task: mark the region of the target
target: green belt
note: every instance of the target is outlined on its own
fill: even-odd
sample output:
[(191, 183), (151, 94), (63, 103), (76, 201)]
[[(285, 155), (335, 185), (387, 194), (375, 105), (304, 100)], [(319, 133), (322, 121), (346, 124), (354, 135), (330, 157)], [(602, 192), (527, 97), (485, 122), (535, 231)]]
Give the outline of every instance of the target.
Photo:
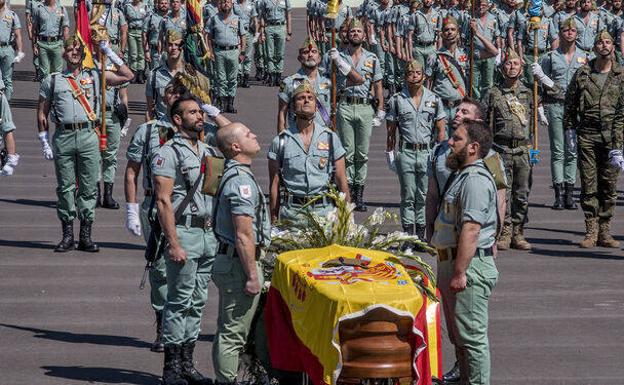
[[(217, 254), (222, 254), (232, 258), (237, 257), (239, 257), (238, 252), (235, 246), (225, 243), (220, 243), (218, 249)], [(262, 252), (262, 248), (257, 245), (255, 247), (255, 257), (256, 261), (260, 259)]]

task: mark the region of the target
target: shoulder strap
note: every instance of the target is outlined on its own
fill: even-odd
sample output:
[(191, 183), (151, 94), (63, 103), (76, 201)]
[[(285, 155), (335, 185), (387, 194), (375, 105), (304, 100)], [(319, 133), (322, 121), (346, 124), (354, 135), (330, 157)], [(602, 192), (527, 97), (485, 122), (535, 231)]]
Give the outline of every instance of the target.
[(54, 117), (58, 119), (58, 115), (56, 114), (55, 103), (55, 98), (54, 98), (56, 79), (57, 73), (52, 73), (54, 74), (51, 74), (50, 97), (51, 108), (53, 112)]
[(71, 87), (74, 98), (78, 100), (79, 104), (81, 105), (90, 121), (95, 121), (97, 117), (95, 113), (91, 107), (84, 93), (79, 87), (77, 82), (73, 78), (67, 77), (67, 81)]
[[(151, 132), (155, 124), (151, 123), (152, 124), (147, 124), (143, 148), (143, 159), (147, 159), (150, 150)], [(148, 164), (145, 168), (145, 172), (147, 177), (147, 181), (148, 189), (151, 190), (153, 189), (152, 182), (151, 168)]]
[[(180, 204), (176, 210), (174, 216), (176, 224), (180, 219), (186, 208), (194, 198), (194, 195), (202, 181), (201, 175), (196, 179), (194, 184), (191, 187), (190, 181), (188, 177), (188, 172), (186, 172), (180, 167), (184, 177), (186, 188), (187, 193), (183, 200)], [(171, 147), (173, 148), (179, 163), (181, 162), (181, 155), (179, 151), (176, 147), (175, 143), (172, 143)], [(205, 163), (204, 157), (202, 157), (201, 167), (202, 169)]]
[(462, 98), (466, 95), (466, 91), (459, 81), (454, 70), (451, 67), (451, 63), (457, 68), (464, 85), (466, 84), (466, 80), (464, 77), (463, 71), (461, 71), (461, 66), (457, 63), (455, 59), (446, 55), (438, 52), (438, 56), (443, 67), (443, 71), (447, 76), (454, 88), (456, 88), (458, 92)]

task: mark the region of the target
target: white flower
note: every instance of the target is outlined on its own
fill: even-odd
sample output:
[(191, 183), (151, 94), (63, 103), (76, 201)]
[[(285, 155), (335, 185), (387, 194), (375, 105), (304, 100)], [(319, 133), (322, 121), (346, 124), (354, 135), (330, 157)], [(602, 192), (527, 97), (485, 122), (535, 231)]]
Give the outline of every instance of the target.
[(338, 218), (337, 213), (337, 208), (334, 208), (326, 214), (325, 219), (328, 223), (333, 223), (337, 222)]
[(341, 201), (345, 201), (346, 199), (346, 194), (344, 192), (340, 192), (338, 195), (338, 196)]
[(369, 222), (371, 226), (375, 226), (383, 224), (385, 220), (385, 212), (383, 208), (379, 207), (378, 207), (369, 218)]

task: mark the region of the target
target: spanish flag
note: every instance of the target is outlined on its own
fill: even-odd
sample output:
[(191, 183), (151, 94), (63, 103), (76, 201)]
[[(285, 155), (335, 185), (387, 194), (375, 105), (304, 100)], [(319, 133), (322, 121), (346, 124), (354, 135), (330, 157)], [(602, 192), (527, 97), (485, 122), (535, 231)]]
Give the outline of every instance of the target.
[(83, 44), (85, 48), (85, 56), (83, 62), (83, 68), (93, 68), (95, 67), (92, 54), (93, 50), (91, 38), (90, 23), (90, 19), (88, 14), (86, 5), (85, 0), (78, 0), (78, 6), (76, 16), (76, 34)]

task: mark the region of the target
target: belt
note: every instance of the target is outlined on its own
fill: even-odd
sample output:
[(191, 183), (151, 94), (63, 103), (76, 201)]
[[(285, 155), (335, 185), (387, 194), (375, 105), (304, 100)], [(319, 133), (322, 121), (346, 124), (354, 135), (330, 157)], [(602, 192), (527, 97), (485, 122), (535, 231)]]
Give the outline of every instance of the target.
[(220, 50), (225, 51), (238, 49), (238, 45), (226, 46), (217, 45), (216, 47)]
[(268, 21), (267, 24), (271, 26), (284, 25), (285, 23), (285, 21), (278, 21), (272, 22)]
[(38, 36), (38, 40), (46, 42), (55, 42), (61, 39), (59, 36)]
[(198, 228), (202, 229), (207, 230), (212, 228), (212, 217), (204, 217), (193, 215), (186, 215), (181, 218), (177, 225), (186, 226), (188, 225), (191, 228)]
[(530, 141), (527, 139), (497, 139), (494, 143), (500, 146), (504, 146), (510, 148), (524, 147), (530, 145)]
[(340, 96), (340, 101), (345, 103), (348, 104), (368, 104), (369, 102), (370, 101), (366, 98), (360, 97)]
[[(446, 249), (437, 249), (438, 260), (441, 261), (454, 260), (456, 256), (457, 248), (448, 248)], [(486, 257), (489, 256), (493, 256), (493, 247), (486, 248), (477, 248), (474, 256), (482, 256)]]
[(85, 122), (83, 123), (73, 123), (59, 124), (57, 125), (57, 129), (68, 130), (79, 130), (93, 127), (91, 122)]
[(424, 48), (429, 47), (433, 45), (434, 45), (435, 41), (433, 41), (429, 43), (419, 42), (414, 42), (414, 45), (418, 47), (422, 47)]
[(452, 108), (457, 107), (460, 103), (461, 105), (461, 99), (454, 100), (450, 100), (442, 99), (442, 104), (443, 104), (445, 108)]
[(430, 148), (430, 144), (428, 143), (414, 143), (402, 142), (399, 146), (403, 149), (408, 149), (416, 151), (429, 150)]
[(129, 30), (142, 30), (142, 27), (129, 27)]
[(0, 42), (0, 47), (6, 47), (11, 45), (11, 43), (9, 42)]
[(303, 206), (309, 203), (315, 199), (318, 199), (312, 204), (315, 205), (327, 205), (328, 203), (327, 198), (325, 197), (314, 196), (308, 197), (289, 196), (287, 201), (291, 204), (299, 205)]
[[(218, 249), (217, 254), (222, 254), (231, 257), (239, 257), (235, 246), (227, 244), (228, 243), (220, 243)], [(262, 249), (257, 245), (256, 244), (255, 251), (255, 259), (259, 261), (262, 251)]]

